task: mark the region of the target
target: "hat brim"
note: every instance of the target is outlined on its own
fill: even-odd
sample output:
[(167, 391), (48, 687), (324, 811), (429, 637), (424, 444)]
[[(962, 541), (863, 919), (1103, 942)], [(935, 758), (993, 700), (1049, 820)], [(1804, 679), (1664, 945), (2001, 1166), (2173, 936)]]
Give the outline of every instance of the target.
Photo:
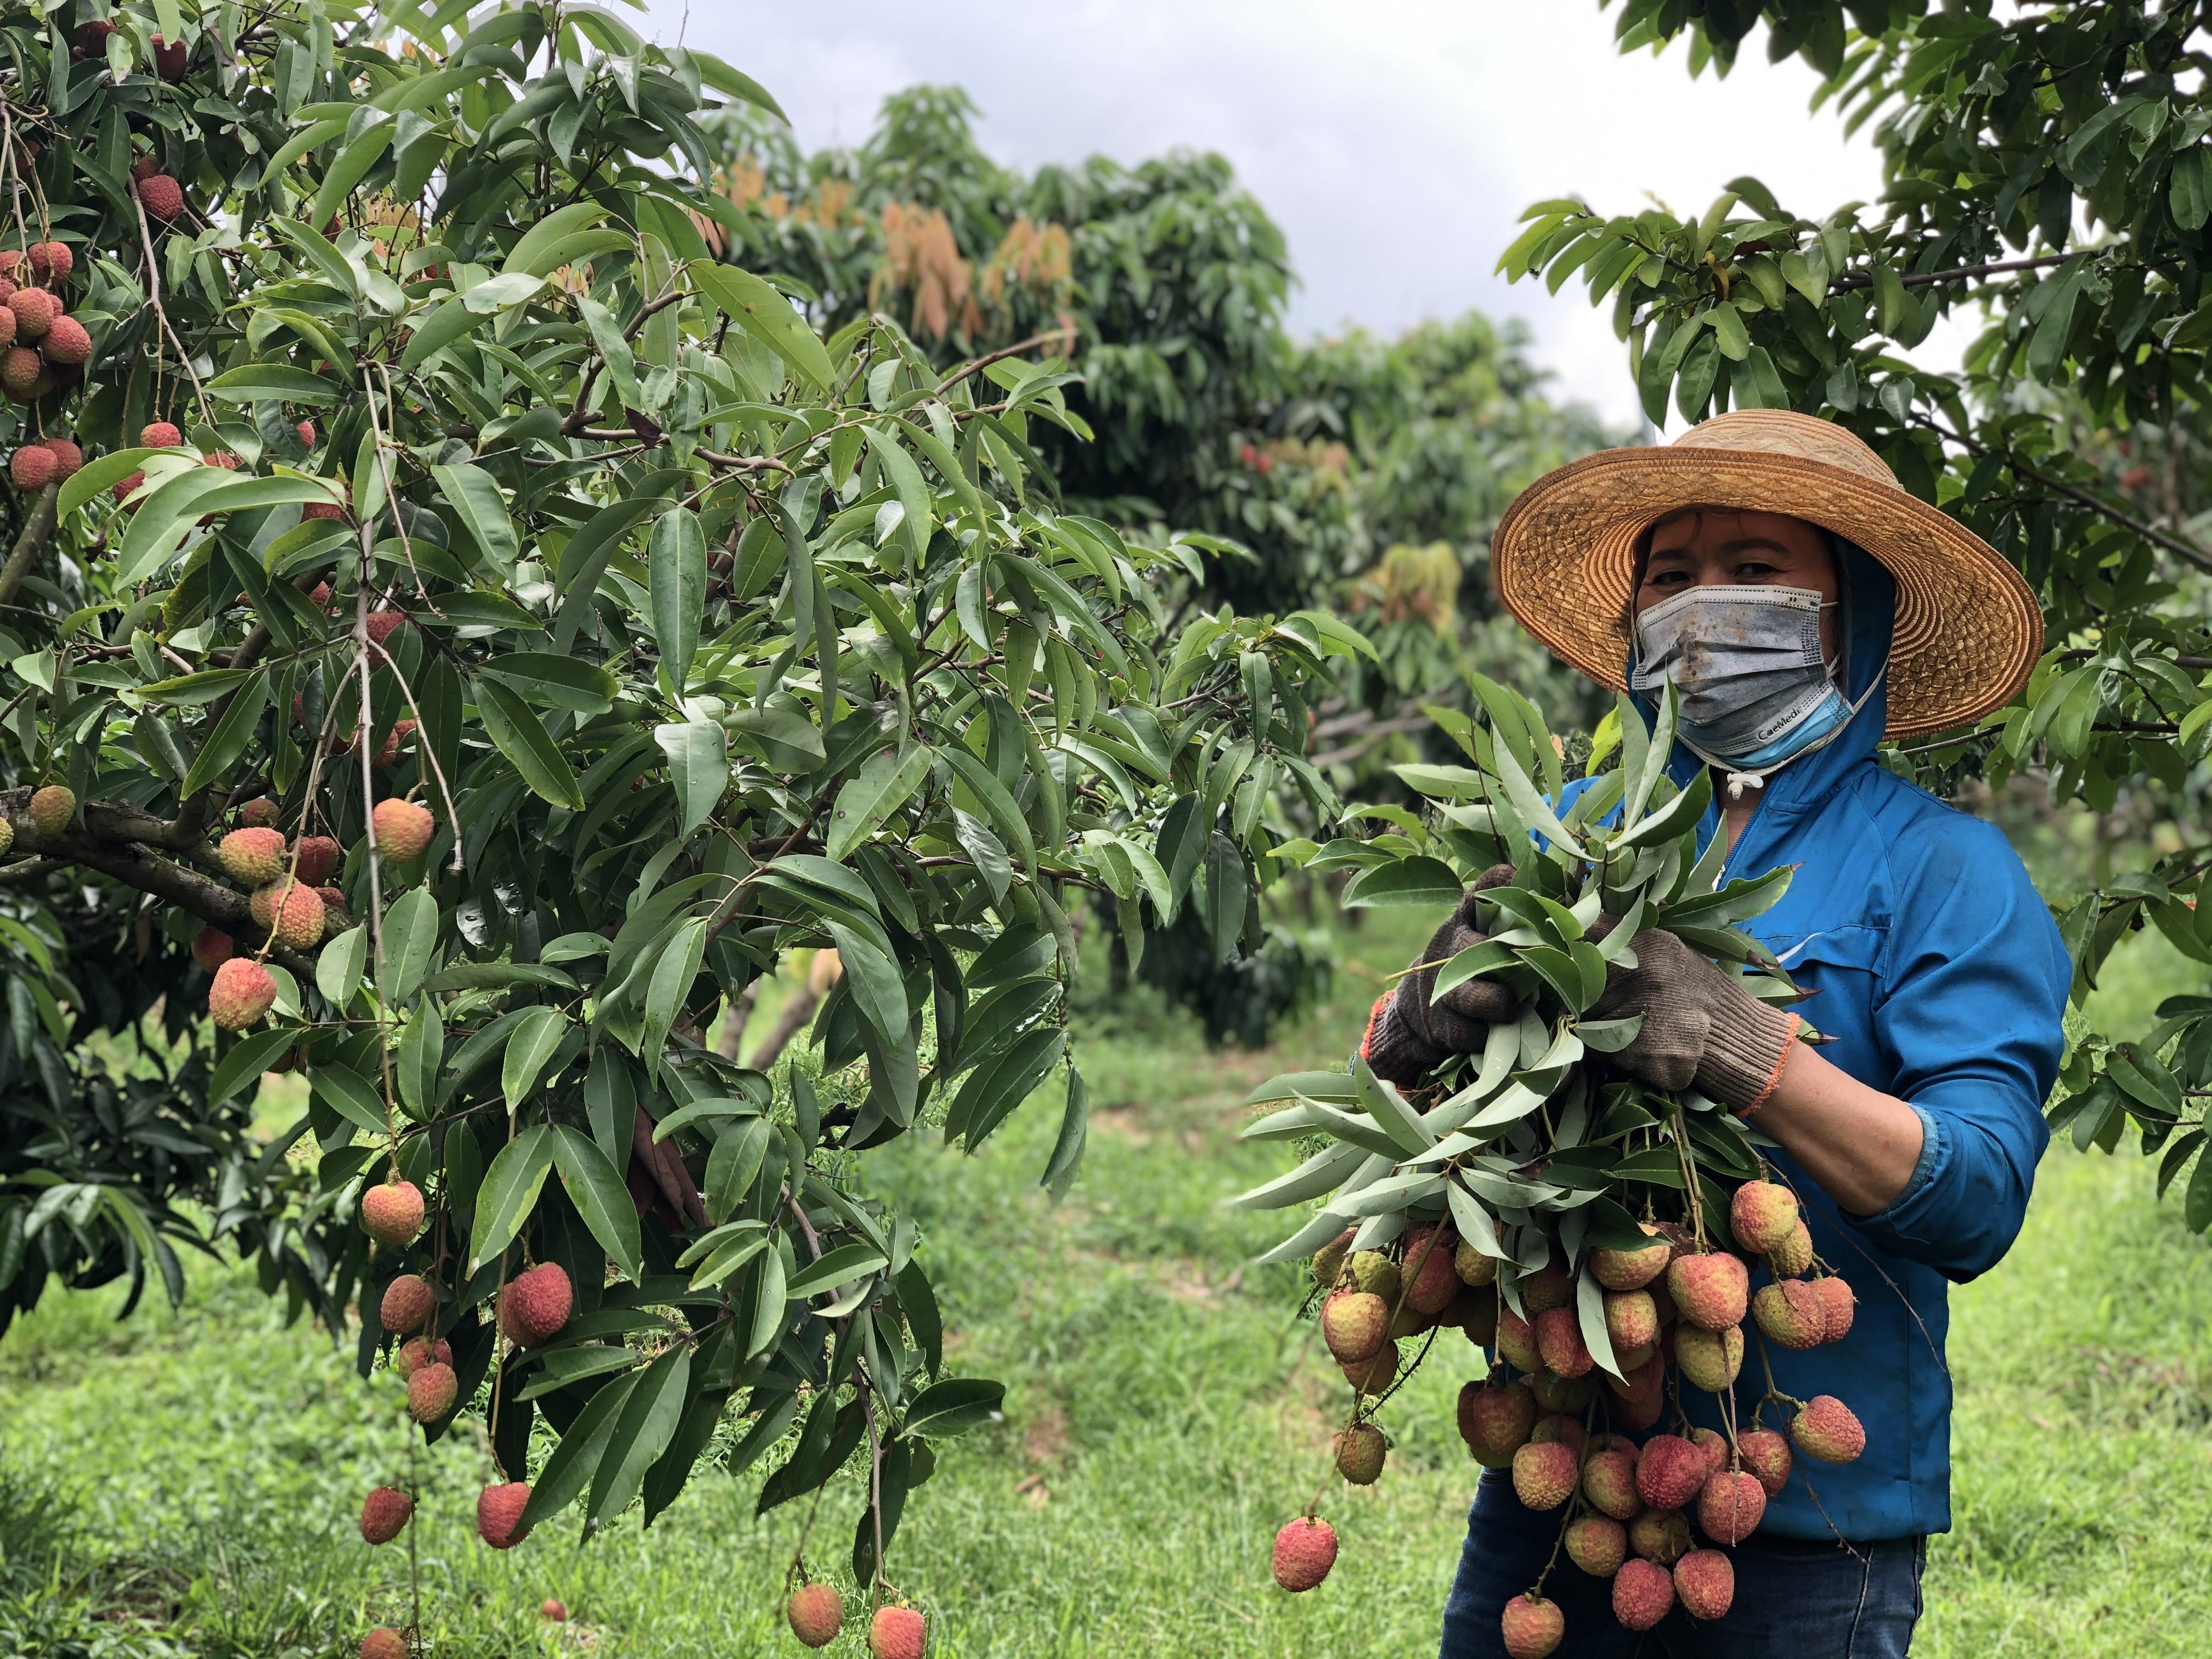
[(1905, 491), (1839, 467), (1793, 455), (1674, 446), (1611, 449), (1583, 457), (1538, 479), (1508, 507), (1492, 540), (1492, 582), (1503, 604), (1553, 653), (1597, 683), (1617, 690), (1624, 685), (1638, 537), (1655, 521), (1684, 507), (1704, 506), (1783, 514), (1814, 523), (1856, 544), (1893, 573), (1898, 593), (1887, 677), (1887, 737), (1905, 738), (1967, 726), (2010, 702), (2025, 684), (2042, 651), (2042, 615), (2027, 581), (1995, 550), (1954, 520)]

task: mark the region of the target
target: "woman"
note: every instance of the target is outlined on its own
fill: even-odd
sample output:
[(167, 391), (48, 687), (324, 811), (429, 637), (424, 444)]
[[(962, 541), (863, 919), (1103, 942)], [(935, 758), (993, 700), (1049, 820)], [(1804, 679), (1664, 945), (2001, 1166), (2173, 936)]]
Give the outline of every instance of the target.
[[(1643, 1636), (1613, 1620), (1607, 1586), (1559, 1559), (1545, 1584), (1567, 1615), (1566, 1654), (1862, 1658), (1905, 1654), (1918, 1612), (1926, 1535), (1949, 1527), (1946, 1287), (1995, 1267), (2018, 1232), (2047, 1133), (2040, 1109), (2058, 1067), (2070, 965), (2049, 915), (2002, 835), (1894, 776), (1874, 759), (1878, 741), (1969, 725), (2015, 696), (2040, 652), (2039, 616), (2026, 583), (1984, 543), (1901, 489), (1873, 452), (1833, 425), (1784, 411), (1739, 411), (1701, 423), (1669, 447), (1606, 451), (1548, 474), (1512, 504), (1492, 544), (1498, 591), (1520, 622), (1562, 659), (1601, 684), (1649, 694), (1671, 681), (1682, 700), (1672, 773), (1679, 784), (1712, 767), (1716, 800), (1700, 834), (1726, 836), (1729, 874), (1797, 866), (1788, 896), (1751, 927), (1811, 995), (1805, 1012), (1832, 1042), (1818, 1048), (1795, 1041), (1795, 1022), (1662, 934), (1638, 937), (1637, 969), (1614, 969), (1599, 1017), (1644, 1016), (1638, 1036), (1613, 1062), (1662, 1087), (1693, 1083), (1779, 1145), (1771, 1158), (1802, 1197), (1817, 1252), (1851, 1285), (1858, 1310), (1846, 1339), (1808, 1353), (1769, 1349), (1781, 1390), (1838, 1395), (1867, 1426), (1865, 1453), (1844, 1467), (1800, 1464), (1756, 1534), (1735, 1549), (1735, 1601), (1723, 1620), (1692, 1627), (1680, 1611)], [(1501, 1654), (1500, 1608), (1534, 1583), (1552, 1553), (1559, 1517), (1523, 1510), (1505, 1478), (1482, 1478), (1443, 1627), (1443, 1659)], [(1410, 975), (1376, 1009), (1362, 1052), (1378, 1073), (1407, 1082), (1483, 1040), (1481, 981), (1428, 1002), (1433, 971)], [(1464, 905), (1421, 960), (1446, 957), (1471, 934)], [(1683, 1389), (1692, 1420), (1721, 1427), (1713, 1397)], [(1755, 1365), (1739, 1386), (1745, 1413), (1765, 1385)]]

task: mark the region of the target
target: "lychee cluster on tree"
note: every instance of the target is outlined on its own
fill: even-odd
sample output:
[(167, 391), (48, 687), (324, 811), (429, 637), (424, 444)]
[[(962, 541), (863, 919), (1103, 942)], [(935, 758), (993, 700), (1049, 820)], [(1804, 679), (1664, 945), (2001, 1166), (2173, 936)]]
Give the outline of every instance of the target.
[[(1358, 1065), (1352, 1076), (1304, 1073), (1263, 1085), (1255, 1101), (1290, 1103), (1247, 1127), (1247, 1135), (1323, 1142), (1297, 1170), (1240, 1200), (1269, 1208), (1318, 1198), (1312, 1218), (1263, 1261), (1311, 1256), (1320, 1337), (1352, 1389), (1348, 1419), (1332, 1444), (1332, 1472), (1358, 1486), (1383, 1476), (1389, 1442), (1375, 1415), (1449, 1330), (1470, 1342), (1482, 1370), (1460, 1390), (1456, 1425), (1474, 1463), (1509, 1473), (1522, 1505), (1558, 1517), (1561, 1543), (1540, 1580), (1504, 1609), (1502, 1639), (1516, 1659), (1541, 1659), (1565, 1638), (1565, 1614), (1543, 1588), (1559, 1566), (1612, 1582), (1614, 1615), (1630, 1629), (1649, 1630), (1677, 1605), (1695, 1620), (1724, 1618), (1733, 1598), (1732, 1548), (1759, 1530), (1769, 1500), (1814, 1464), (1851, 1462), (1866, 1435), (1846, 1403), (1828, 1395), (1798, 1401), (1775, 1386), (1765, 1345), (1802, 1351), (1844, 1339), (1856, 1305), (1848, 1284), (1817, 1259), (1796, 1194), (1770, 1171), (1736, 1120), (1692, 1091), (1670, 1097), (1607, 1066), (1635, 1031), (1589, 1018), (1609, 961), (1639, 928), (1670, 929), (1721, 961), (1753, 963), (1756, 994), (1793, 1000), (1796, 989), (1769, 954), (1736, 927), (1782, 896), (1788, 871), (1717, 885), (1722, 839), (1701, 857), (1693, 838), (1711, 786), (1705, 772), (1680, 791), (1662, 775), (1674, 707), (1669, 692), (1654, 732), (1591, 782), (1562, 818), (1559, 751), (1526, 701), (1483, 682), (1489, 720), (1457, 733), (1478, 769), (1410, 768), (1409, 781), (1453, 802), (1400, 856), (1449, 860), (1476, 884), (1498, 923), (1436, 973), (1437, 994), (1477, 976), (1503, 986), (1514, 1013), (1489, 1022), (1482, 1053), (1447, 1058), (1436, 1076), (1404, 1092)], [(1274, 1577), (1286, 1590), (1313, 1589), (1336, 1559), (1317, 1497), (1276, 1539)], [(1691, 1425), (1682, 1389), (1713, 1395), (1723, 1429)], [(1740, 1419), (1738, 1382), (1753, 1360), (1766, 1384)], [(1642, 736), (1641, 714), (1624, 705), (1619, 719)]]
[[(606, 51), (596, 15), (528, 6), (480, 20), (469, 47), (423, 10), (208, 8), (158, 43), (142, 9), (63, 6), (0, 60), (0, 191), (14, 201), (0, 428), (14, 536), (0, 568), (0, 973), (33, 1030), (0, 1048), (0, 1115), (33, 1088), (64, 1114), (116, 1201), (88, 1219), (41, 1212), (23, 1250), (0, 1253), (0, 1324), (56, 1281), (182, 1287), (184, 1242), (230, 1247), (356, 1348), (402, 1436), (483, 1444), (478, 1540), (505, 1550), (566, 1511), (592, 1531), (663, 1513), (710, 1456), (757, 1483), (763, 1510), (816, 1497), (863, 1465), (839, 1615), (882, 1656), (921, 1654), (931, 1622), (888, 1565), (939, 1447), (998, 1413), (1002, 1386), (948, 1364), (927, 1233), (876, 1193), (868, 1154), (922, 1127), (977, 1148), (1042, 1089), (1062, 1115), (1041, 1181), (1060, 1193), (1081, 1166), (1088, 1098), (1066, 1027), (1079, 904), (1136, 948), (1200, 898), (1226, 951), (1292, 817), (1327, 826), (1341, 805), (1304, 757), (1312, 708), (1366, 641), (1329, 616), (1210, 617), (1188, 605), (1218, 544), (1136, 539), (1062, 505), (1026, 434), (1085, 434), (1053, 343), (939, 365), (884, 318), (822, 337), (788, 286), (700, 234), (731, 205), (691, 173), (702, 106), (767, 95), (710, 53), (640, 46), (623, 77), (567, 72)], [(835, 953), (843, 970), (787, 1053), (716, 1034), (798, 951)], [(172, 1065), (137, 1113), (104, 1111), (104, 1036), (157, 1018)], [(426, 1504), (393, 1463), (377, 1490), (348, 1494), (365, 1534), (404, 1538)], [(206, 1176), (149, 1176), (179, 1160), (111, 1127), (125, 1117), (208, 1146)], [(298, 1073), (306, 1104), (272, 1143), (254, 1107), (267, 1072)], [(362, 1650), (405, 1653), (420, 1620), (371, 1631)], [(0, 1165), (0, 1229), (33, 1211)]]

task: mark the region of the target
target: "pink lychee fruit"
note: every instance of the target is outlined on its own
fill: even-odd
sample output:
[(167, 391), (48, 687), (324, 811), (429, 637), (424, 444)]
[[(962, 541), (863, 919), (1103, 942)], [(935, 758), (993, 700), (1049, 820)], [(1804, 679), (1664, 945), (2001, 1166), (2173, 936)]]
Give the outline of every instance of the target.
[(362, 1535), (370, 1545), (381, 1545), (397, 1537), (410, 1520), (414, 1506), (412, 1498), (408, 1493), (391, 1487), (380, 1486), (373, 1489), (364, 1500), (359, 1523)]
[(1705, 1452), (1691, 1441), (1671, 1434), (1656, 1435), (1646, 1442), (1637, 1464), (1636, 1479), (1639, 1496), (1655, 1510), (1678, 1510), (1693, 1500), (1711, 1470)]
[(818, 1580), (801, 1585), (790, 1597), (786, 1607), (787, 1619), (793, 1633), (804, 1645), (812, 1650), (825, 1647), (836, 1639), (842, 1628), (844, 1612), (841, 1596), (834, 1586)]
[(273, 976), (259, 963), (248, 958), (234, 957), (217, 966), (209, 994), (209, 1012), (216, 1025), (223, 1030), (240, 1031), (257, 1023), (274, 1004), (277, 988)]
[(1301, 1516), (1285, 1524), (1277, 1533), (1273, 1547), (1272, 1565), (1275, 1581), (1282, 1589), (1297, 1594), (1318, 1586), (1328, 1576), (1336, 1559), (1339, 1544), (1332, 1525), (1310, 1516)]
[(1711, 1251), (1680, 1256), (1668, 1267), (1667, 1283), (1670, 1295), (1684, 1319), (1709, 1330), (1721, 1330), (1741, 1323), (1747, 1310), (1748, 1272), (1741, 1259), (1725, 1251)]
[(420, 1232), (426, 1212), (422, 1191), (411, 1182), (396, 1179), (369, 1188), (362, 1195), (359, 1212), (365, 1228), (379, 1243), (397, 1247), (410, 1243)]
[(1524, 1593), (1511, 1599), (1505, 1605), (1500, 1620), (1504, 1648), (1510, 1659), (1544, 1659), (1557, 1649), (1565, 1634), (1565, 1615), (1557, 1602)]
[(1866, 1439), (1864, 1429), (1854, 1413), (1836, 1397), (1822, 1395), (1811, 1399), (1791, 1422), (1790, 1433), (1798, 1450), (1820, 1462), (1838, 1464), (1851, 1462), (1863, 1452)]
[(1729, 1557), (1718, 1550), (1701, 1549), (1690, 1552), (1675, 1563), (1674, 1572), (1675, 1590), (1684, 1611), (1695, 1620), (1707, 1621), (1723, 1618), (1732, 1604), (1734, 1587), (1733, 1565)]
[(506, 1287), (500, 1300), (500, 1328), (520, 1346), (534, 1347), (550, 1340), (567, 1324), (573, 1307), (573, 1285), (565, 1270), (557, 1263), (545, 1261), (517, 1275)]
[(435, 1299), (430, 1285), (419, 1274), (404, 1273), (394, 1278), (386, 1288), (380, 1303), (380, 1319), (386, 1332), (404, 1337), (422, 1330), (434, 1310)]
[(1621, 1568), (1627, 1553), (1626, 1531), (1621, 1522), (1607, 1516), (1584, 1514), (1569, 1524), (1564, 1540), (1568, 1556), (1581, 1571), (1600, 1578), (1610, 1577)]
[(1540, 1511), (1559, 1508), (1573, 1493), (1579, 1474), (1574, 1450), (1562, 1442), (1530, 1442), (1516, 1449), (1511, 1464), (1514, 1489), (1524, 1507)]
[(517, 1529), (532, 1489), (527, 1482), (512, 1482), (487, 1486), (479, 1495), (477, 1508), (477, 1529), (482, 1540), (494, 1549), (506, 1549), (520, 1540)]

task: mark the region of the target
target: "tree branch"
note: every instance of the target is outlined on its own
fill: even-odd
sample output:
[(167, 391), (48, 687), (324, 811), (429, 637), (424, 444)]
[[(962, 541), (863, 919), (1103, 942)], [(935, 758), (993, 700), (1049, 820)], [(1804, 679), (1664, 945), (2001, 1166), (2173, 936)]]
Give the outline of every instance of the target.
[(0, 568), (0, 605), (9, 602), (54, 531), (58, 515), (58, 498), (61, 482), (58, 479), (49, 483), (40, 493), (3, 568)]
[[(2051, 267), (2083, 256), (2084, 252), (2096, 250), (2077, 250), (2074, 252), (1957, 267), (1924, 273), (1902, 275), (1900, 280), (1902, 287), (1928, 286), (1945, 283)], [(1852, 273), (1831, 280), (1830, 292), (1842, 292), (1871, 288), (1871, 273)]]

